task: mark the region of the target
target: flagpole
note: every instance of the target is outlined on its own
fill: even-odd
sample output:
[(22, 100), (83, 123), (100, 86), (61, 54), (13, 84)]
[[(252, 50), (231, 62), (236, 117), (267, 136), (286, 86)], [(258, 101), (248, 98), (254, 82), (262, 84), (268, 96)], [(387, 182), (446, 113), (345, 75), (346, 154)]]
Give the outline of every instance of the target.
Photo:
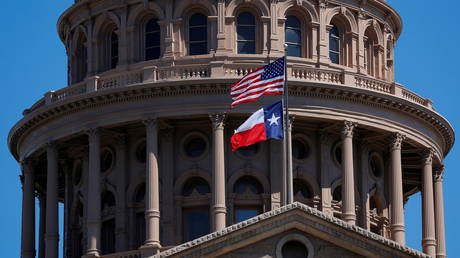
[(292, 162), (292, 157), (291, 136), (290, 132), (291, 128), (291, 124), (289, 120), (289, 105), (288, 98), (289, 94), (288, 87), (287, 64), (287, 44), (285, 44), (284, 69), (284, 80), (283, 103), (283, 110), (284, 116), (283, 120), (284, 126), (283, 148), (284, 158), (284, 169), (283, 181), (285, 192), (283, 199), (285, 204), (289, 204), (293, 203), (293, 185)]

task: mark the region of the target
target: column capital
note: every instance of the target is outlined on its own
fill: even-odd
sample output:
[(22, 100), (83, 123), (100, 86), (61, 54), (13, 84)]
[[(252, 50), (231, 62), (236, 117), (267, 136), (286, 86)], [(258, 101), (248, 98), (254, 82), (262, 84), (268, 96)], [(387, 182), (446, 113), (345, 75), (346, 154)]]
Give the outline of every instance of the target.
[(402, 143), (406, 138), (406, 136), (398, 132), (396, 132), (391, 136), (390, 143), (390, 149), (393, 150), (401, 150), (402, 144)]
[(47, 150), (55, 150), (57, 149), (57, 145), (55, 141), (50, 140), (48, 141), (44, 144), (44, 148)]
[(23, 174), (33, 173), (34, 169), (33, 168), (36, 163), (36, 160), (30, 158), (26, 158), (26, 159), (20, 161), (20, 163), (21, 169)]
[(100, 129), (98, 128), (90, 128), (84, 131), (84, 133), (89, 137), (90, 141), (93, 139), (95, 139), (95, 137), (99, 137), (100, 135)]
[(160, 138), (166, 141), (171, 141), (174, 135), (175, 129), (173, 127), (169, 127), (167, 128), (162, 128), (160, 131)]
[(224, 124), (226, 117), (226, 113), (215, 113), (213, 114), (209, 114), (209, 117), (212, 123), (213, 129), (214, 130), (222, 129), (224, 128)]
[(352, 138), (354, 133), (354, 129), (357, 127), (357, 123), (355, 122), (345, 120), (343, 123), (343, 125), (341, 133), (342, 138)]
[(149, 118), (142, 121), (142, 123), (146, 126), (147, 130), (148, 130), (152, 129), (158, 125), (158, 119), (156, 118)]
[(434, 157), (434, 151), (430, 148), (423, 150), (422, 153), (423, 164), (426, 165), (432, 165), (433, 155)]
[(433, 178), (434, 182), (441, 182), (443, 181), (444, 171), (444, 166), (439, 167), (433, 168)]

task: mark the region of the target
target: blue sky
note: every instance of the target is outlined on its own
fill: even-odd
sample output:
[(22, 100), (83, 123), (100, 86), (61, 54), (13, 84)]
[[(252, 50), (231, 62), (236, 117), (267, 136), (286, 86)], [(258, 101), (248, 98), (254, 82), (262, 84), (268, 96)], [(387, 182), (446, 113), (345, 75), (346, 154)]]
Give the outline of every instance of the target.
[[(2, 31), (0, 38), (0, 76), (1, 88), (4, 95), (0, 103), (2, 123), (0, 127), (0, 160), (1, 164), (0, 191), (1, 203), (4, 207), (0, 215), (1, 240), (0, 245), (0, 257), (19, 257), (20, 246), (21, 188), (18, 177), (20, 172), (19, 167), (8, 151), (6, 141), (9, 130), (22, 116), (22, 111), (43, 96), (45, 92), (65, 87), (67, 62), (64, 48), (56, 33), (56, 22), (59, 16), (74, 1), (68, 0), (58, 1), (30, 1), (21, 5), (16, 1), (5, 1), (2, 5), (2, 13), (0, 20)], [(460, 128), (460, 114), (457, 110), (458, 100), (460, 96), (460, 82), (457, 61), (460, 61), (460, 53), (455, 47), (460, 41), (458, 13), (458, 2), (453, 0), (439, 1), (422, 0), (416, 1), (388, 1), (401, 15), (404, 22), (403, 32), (397, 44), (395, 60), (396, 80), (409, 89), (432, 100), (437, 111), (447, 118), (455, 128)], [(459, 226), (457, 215), (460, 211), (456, 190), (460, 169), (459, 150), (455, 146), (445, 161), (446, 169), (444, 189), (448, 256), (460, 255), (460, 247), (455, 241)], [(421, 205), (420, 194), (411, 197), (406, 207), (407, 243), (410, 247), (421, 249)]]

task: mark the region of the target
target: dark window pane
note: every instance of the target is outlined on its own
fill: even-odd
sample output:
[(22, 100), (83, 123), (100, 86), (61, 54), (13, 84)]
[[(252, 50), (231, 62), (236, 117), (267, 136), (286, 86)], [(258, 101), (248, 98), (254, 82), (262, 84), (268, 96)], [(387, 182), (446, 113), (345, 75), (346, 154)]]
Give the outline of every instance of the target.
[(288, 56), (301, 57), (301, 47), (297, 45), (290, 45), (288, 44), (287, 50), (287, 54)]
[(336, 37), (340, 37), (340, 33), (338, 27), (336, 25), (332, 24), (332, 27), (330, 31), (330, 36)]
[(334, 191), (333, 194), (333, 200), (338, 201), (340, 202), (342, 199), (342, 190), (341, 186), (337, 186)]
[(115, 198), (113, 194), (109, 191), (104, 191), (101, 195), (101, 210), (108, 209), (106, 208), (114, 207), (116, 204)]
[(243, 176), (235, 182), (233, 192), (239, 194), (260, 194), (263, 192), (263, 188), (259, 181), (253, 177), (249, 176)]
[(238, 28), (238, 35), (237, 40), (255, 40), (255, 27), (253, 26), (241, 26), (239, 27)]
[(145, 213), (141, 212), (137, 213), (136, 214), (136, 248), (141, 246), (143, 245), (146, 238), (145, 227), (146, 229), (145, 220)]
[(244, 13), (239, 14), (237, 18), (237, 24), (240, 25), (255, 25), (255, 18), (251, 13), (247, 12), (242, 12)]
[(306, 247), (301, 243), (297, 241), (290, 241), (286, 243), (285, 243), (282, 248), (282, 257), (287, 258), (303, 258), (308, 257), (308, 251)]
[(237, 206), (235, 213), (235, 223), (237, 223), (248, 219), (256, 216), (260, 214), (260, 212), (258, 209), (252, 208), (246, 208), (248, 209), (242, 208), (238, 208)]
[(339, 54), (330, 52), (330, 59), (332, 63), (339, 64)]
[(330, 43), (329, 47), (331, 51), (335, 51), (338, 52), (339, 50), (339, 40), (334, 38), (332, 38), (331, 40), (330, 38), (329, 45)]
[(203, 27), (196, 27), (190, 28), (190, 32), (189, 35), (190, 41), (206, 41), (207, 39), (207, 27), (205, 26)]
[(238, 42), (238, 53), (241, 54), (255, 54), (255, 42)]
[(299, 28), (300, 28), (300, 22), (298, 18), (296, 16), (290, 15), (291, 16), (287, 16), (286, 25), (286, 27)]
[(146, 30), (147, 34), (148, 32), (159, 31), (160, 29), (160, 28), (157, 21), (159, 20), (156, 19), (152, 19), (148, 21), (146, 25)]
[(207, 23), (207, 17), (205, 15), (198, 13), (197, 14), (193, 14), (190, 19), (189, 25), (192, 26), (202, 25), (206, 25)]
[(107, 254), (114, 253), (115, 251), (115, 219), (111, 219), (102, 223), (101, 234), (101, 250), (102, 254)]
[(191, 43), (190, 46), (190, 55), (194, 55), (207, 54), (207, 43), (205, 42), (201, 42), (203, 43)]
[(207, 234), (210, 232), (210, 227), (209, 210), (206, 208), (197, 210), (184, 210), (184, 222), (185, 230), (184, 228), (185, 237), (185, 241), (189, 241), (197, 238)]
[(156, 48), (147, 49), (146, 52), (146, 60), (158, 59), (160, 55), (160, 48), (158, 47), (154, 47)]
[(147, 49), (154, 46), (160, 46), (160, 37), (159, 33), (153, 33), (151, 34), (147, 34), (146, 37), (146, 46), (145, 44), (146, 49)]
[(136, 202), (139, 203), (143, 202), (145, 198), (146, 188), (146, 186), (144, 182), (141, 186), (139, 186), (136, 192), (135, 199)]
[(101, 153), (100, 162), (100, 164), (101, 172), (105, 172), (109, 170), (112, 166), (112, 164), (114, 161), (113, 152), (107, 149)]
[(285, 39), (287, 43), (295, 43), (300, 44), (301, 42), (301, 34), (300, 30), (288, 29), (290, 28), (286, 29), (285, 34), (286, 39)]

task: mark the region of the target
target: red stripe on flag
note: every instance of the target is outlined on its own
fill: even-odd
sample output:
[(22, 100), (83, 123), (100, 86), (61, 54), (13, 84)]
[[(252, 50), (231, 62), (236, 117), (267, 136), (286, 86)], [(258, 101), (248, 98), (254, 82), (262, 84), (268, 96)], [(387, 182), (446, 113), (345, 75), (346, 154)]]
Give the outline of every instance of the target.
[(249, 130), (248, 130), (234, 134), (231, 138), (232, 152), (241, 147), (248, 146), (267, 139), (266, 135), (265, 124), (261, 123), (257, 124)]

